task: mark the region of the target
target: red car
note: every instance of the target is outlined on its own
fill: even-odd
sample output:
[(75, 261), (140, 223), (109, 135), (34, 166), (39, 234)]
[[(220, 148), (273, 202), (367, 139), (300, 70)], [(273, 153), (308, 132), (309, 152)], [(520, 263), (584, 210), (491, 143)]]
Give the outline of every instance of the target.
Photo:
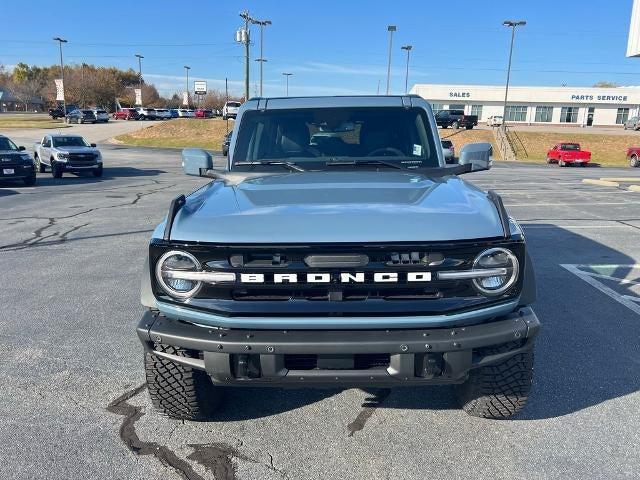
[(213, 111), (209, 109), (196, 109), (195, 113), (195, 117), (198, 118), (211, 118), (215, 115), (213, 115)]
[(125, 120), (136, 120), (137, 118), (137, 111), (133, 108), (124, 108), (122, 109), (117, 111), (113, 113), (113, 119), (118, 120), (118, 119)]
[(627, 150), (626, 154), (627, 160), (628, 160), (631, 167), (639, 167), (640, 165), (640, 147), (629, 147)]
[(552, 149), (547, 152), (546, 163), (557, 163), (560, 168), (568, 165), (574, 164), (585, 167), (591, 158), (591, 152), (582, 149), (578, 143), (568, 142), (557, 143)]

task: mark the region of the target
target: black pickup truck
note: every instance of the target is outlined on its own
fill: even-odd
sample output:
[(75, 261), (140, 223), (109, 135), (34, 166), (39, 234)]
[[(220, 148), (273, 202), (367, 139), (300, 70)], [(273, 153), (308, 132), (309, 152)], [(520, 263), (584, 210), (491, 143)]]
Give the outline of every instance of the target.
[(465, 115), (463, 110), (443, 110), (438, 112), (435, 116), (437, 126), (444, 128), (451, 127), (457, 129), (463, 127), (469, 130), (478, 125), (478, 119), (477, 115)]
[(51, 116), (54, 120), (58, 118), (63, 118), (70, 112), (79, 108), (75, 105), (69, 104), (66, 107), (66, 113), (64, 110), (62, 105), (57, 106), (48, 110), (49, 116)]

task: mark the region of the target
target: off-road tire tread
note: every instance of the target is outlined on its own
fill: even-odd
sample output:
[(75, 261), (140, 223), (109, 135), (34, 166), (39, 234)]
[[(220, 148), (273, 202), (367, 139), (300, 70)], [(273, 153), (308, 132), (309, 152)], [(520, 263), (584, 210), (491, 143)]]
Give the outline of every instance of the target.
[[(526, 404), (532, 384), (534, 355), (532, 349), (515, 355), (499, 363), (472, 370), (467, 381), (458, 387), (457, 394), (461, 405), (464, 411), (473, 416), (494, 419), (502, 419), (510, 417), (522, 410)], [(513, 349), (514, 344), (505, 344), (505, 345), (484, 349), (483, 354), (488, 355), (500, 353)]]
[[(145, 355), (145, 369), (148, 391), (154, 407), (169, 417), (186, 420), (194, 420), (198, 421), (210, 419), (222, 400), (222, 388), (214, 386), (205, 372), (175, 363), (170, 360), (155, 355), (148, 351)], [(179, 356), (190, 357), (188, 351), (172, 346), (155, 344), (153, 349)]]

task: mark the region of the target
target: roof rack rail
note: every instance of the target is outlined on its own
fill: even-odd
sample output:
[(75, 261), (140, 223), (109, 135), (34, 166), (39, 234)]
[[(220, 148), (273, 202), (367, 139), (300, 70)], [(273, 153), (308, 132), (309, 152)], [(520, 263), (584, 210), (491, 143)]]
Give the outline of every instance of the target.
[(494, 204), (498, 212), (499, 217), (502, 225), (504, 238), (510, 238), (510, 231), (509, 220), (508, 215), (504, 206), (501, 196), (493, 190), (488, 190), (487, 195), (488, 199)]
[(166, 242), (170, 240), (171, 231), (175, 217), (180, 209), (186, 202), (186, 197), (182, 194), (172, 200), (169, 209), (167, 216), (163, 238)]

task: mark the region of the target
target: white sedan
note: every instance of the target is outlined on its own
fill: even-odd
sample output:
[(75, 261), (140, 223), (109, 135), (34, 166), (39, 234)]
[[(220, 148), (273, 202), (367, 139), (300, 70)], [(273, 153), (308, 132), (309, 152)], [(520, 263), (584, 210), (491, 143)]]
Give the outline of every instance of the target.
[(499, 115), (494, 115), (487, 118), (487, 126), (491, 126), (491, 127), (503, 125), (503, 116)]

